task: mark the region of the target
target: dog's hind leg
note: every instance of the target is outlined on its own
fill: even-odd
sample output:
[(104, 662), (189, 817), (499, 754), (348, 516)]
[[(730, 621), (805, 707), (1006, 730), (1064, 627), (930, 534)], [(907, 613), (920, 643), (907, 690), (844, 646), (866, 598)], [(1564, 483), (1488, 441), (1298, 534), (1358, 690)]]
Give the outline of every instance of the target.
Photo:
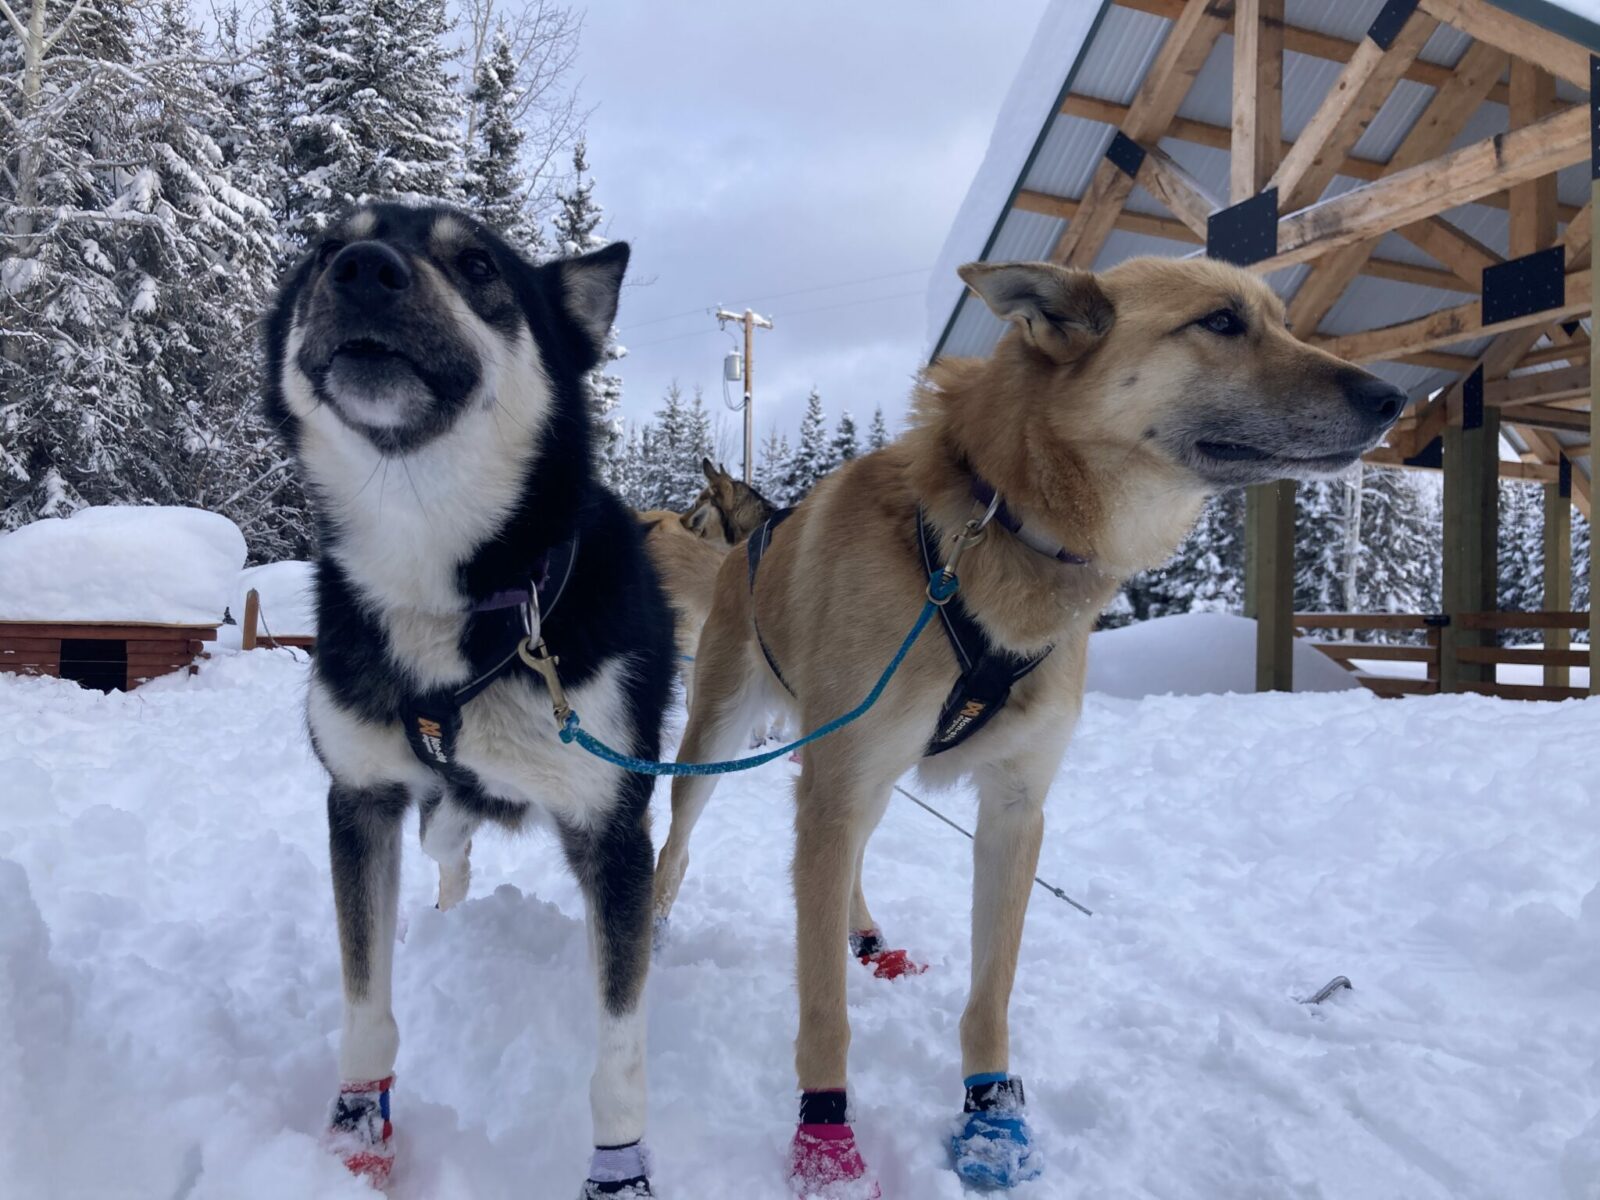
[[(718, 616), (714, 613), (700, 642), (694, 703), (678, 754), (679, 762), (704, 762), (732, 758), (744, 748), (760, 706), (760, 683), (753, 673), (745, 648), (729, 637), (730, 631), (718, 628)], [(695, 824), (716, 787), (717, 776), (682, 775), (672, 779), (672, 824), (656, 865), (653, 908), (658, 931), (664, 931), (688, 866), (688, 848)]]
[(987, 1187), (1008, 1187), (1037, 1175), (1041, 1167), (1033, 1152), (1024, 1116), (1022, 1082), (1009, 1074), (1008, 1004), (1015, 977), (1025, 915), (1037, 866), (1043, 830), (1043, 803), (1051, 775), (1013, 765), (990, 767), (978, 777), (980, 803), (974, 846), (974, 871), (971, 990), (960, 1024), (966, 1102), (963, 1128), (951, 1138), (956, 1171), (968, 1182)]
[(634, 1198), (649, 1197), (649, 1157), (643, 1142), (646, 1106), (644, 989), (650, 957), (650, 892), (652, 848), (648, 824), (648, 806), (653, 780), (631, 774), (622, 785), (618, 802), (611, 812), (589, 827), (561, 827), (563, 848), (587, 900), (589, 932), (600, 1001), (598, 1059), (590, 1090), (595, 1148), (583, 1197), (588, 1200), (619, 1194)]
[(330, 855), (343, 972), (344, 1007), (339, 1059), (341, 1087), (330, 1122), (330, 1143), (349, 1169), (383, 1183), (394, 1160), (389, 1114), (389, 1092), (399, 1039), (391, 1003), (392, 970), (399, 887), (403, 816), (411, 799), (404, 785), (396, 783), (355, 788), (335, 781), (328, 796)]
[(470, 860), (471, 838), (480, 820), (453, 802), (447, 792), (434, 792), (422, 805), (421, 828), (421, 849), (439, 864), (439, 887), (436, 907), (442, 911), (450, 909), (466, 897), (470, 885), (471, 869)]

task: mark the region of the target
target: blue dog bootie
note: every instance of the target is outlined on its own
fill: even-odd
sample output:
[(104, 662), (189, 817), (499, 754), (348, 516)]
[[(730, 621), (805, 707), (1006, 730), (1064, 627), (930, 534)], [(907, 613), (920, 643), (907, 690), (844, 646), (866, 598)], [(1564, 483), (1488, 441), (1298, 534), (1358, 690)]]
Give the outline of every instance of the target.
[(1038, 1177), (1044, 1169), (1043, 1154), (1033, 1146), (1024, 1114), (1025, 1098), (1021, 1079), (1000, 1073), (972, 1075), (963, 1080), (966, 1090), (963, 1118), (951, 1138), (954, 1171), (969, 1185), (983, 1189), (1008, 1189)]
[(592, 1155), (590, 1171), (579, 1200), (649, 1200), (653, 1195), (648, 1177), (651, 1169), (651, 1156), (643, 1141), (637, 1141), (621, 1146), (596, 1147)]

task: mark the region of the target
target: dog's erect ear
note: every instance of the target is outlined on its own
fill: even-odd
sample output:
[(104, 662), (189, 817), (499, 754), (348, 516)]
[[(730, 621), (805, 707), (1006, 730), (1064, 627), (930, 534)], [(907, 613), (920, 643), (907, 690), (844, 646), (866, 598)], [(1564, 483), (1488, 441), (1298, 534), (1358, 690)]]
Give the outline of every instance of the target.
[(701, 465), (704, 476), (710, 484), (714, 485), (718, 482), (719, 472), (717, 466), (707, 457), (703, 457)]
[(958, 269), (959, 276), (978, 294), (998, 317), (1015, 322), (1031, 345), (1055, 361), (1068, 364), (1084, 356), (1112, 328), (1116, 310), (1092, 273), (1044, 263), (970, 263)]
[(560, 261), (558, 265), (564, 293), (563, 303), (568, 314), (592, 339), (596, 352), (603, 346), (617, 311), (621, 281), (629, 260), (630, 250), (626, 242), (616, 242), (592, 253)]

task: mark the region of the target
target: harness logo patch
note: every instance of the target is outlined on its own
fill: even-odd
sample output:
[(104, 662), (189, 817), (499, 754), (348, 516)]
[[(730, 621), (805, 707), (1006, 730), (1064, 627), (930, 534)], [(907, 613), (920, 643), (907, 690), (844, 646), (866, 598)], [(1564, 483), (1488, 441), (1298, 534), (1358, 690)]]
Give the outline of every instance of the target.
[(975, 700), (969, 700), (960, 712), (960, 716), (968, 720), (974, 719), (983, 713), (985, 706), (981, 701)]
[(439, 763), (448, 763), (448, 758), (445, 751), (443, 730), (439, 721), (430, 718), (418, 716), (417, 721), (417, 730), (424, 749), (429, 756)]

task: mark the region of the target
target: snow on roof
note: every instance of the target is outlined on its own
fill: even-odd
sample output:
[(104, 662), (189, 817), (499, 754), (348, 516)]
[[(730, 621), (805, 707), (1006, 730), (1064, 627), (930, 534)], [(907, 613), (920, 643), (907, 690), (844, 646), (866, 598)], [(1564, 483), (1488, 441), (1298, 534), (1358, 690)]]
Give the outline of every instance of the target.
[[(1125, 105), (1131, 101), (1172, 25), (1171, 20), (1137, 8), (1082, 0), (1051, 0), (999, 114), (988, 150), (935, 263), (926, 297), (930, 354), (985, 354), (994, 346), (1002, 327), (981, 302), (968, 297), (955, 269), (967, 261), (1043, 260), (1065, 228), (1064, 219), (1014, 207), (1015, 194), (1023, 189), (1068, 199), (1081, 198), (1115, 131), (1112, 125), (1059, 111), (1070, 93)], [(1462, 302), (1465, 293), (1364, 276), (1355, 281), (1319, 326), (1335, 334), (1401, 323)], [(1293, 140), (1316, 111), (1341, 69), (1336, 63), (1289, 50), (1283, 57), (1284, 137)], [(1433, 88), (1402, 79), (1354, 149), (1354, 156), (1385, 162), (1424, 109)], [(1600, 0), (1494, 0), (1498, 6), (1591, 49), (1600, 50)], [(1225, 126), (1231, 122), (1232, 37), (1225, 34), (1218, 41), (1178, 110), (1178, 117)], [(1353, 41), (1361, 39), (1386, 0), (1286, 0), (1287, 23)], [(1228, 151), (1166, 137), (1159, 145), (1217, 195), (1229, 192)], [(1506, 209), (1470, 203), (1450, 210), (1445, 217), (1501, 255), (1508, 251), (1509, 223)], [(1095, 265), (1100, 270), (1137, 254), (1182, 255), (1195, 246), (1118, 228), (1108, 238)], [(1367, 366), (1415, 396), (1453, 381), (1449, 370), (1380, 361)], [(1467, 35), (1445, 25), (1434, 32), (1419, 58), (1449, 68), (1471, 44)], [(1486, 101), (1457, 139), (1457, 147), (1505, 130), (1505, 106)], [(1579, 206), (1590, 198), (1587, 164), (1577, 164), (1558, 173), (1558, 196), (1564, 205)], [(1384, 257), (1432, 267), (1433, 261), (1392, 232), (1383, 238), (1378, 252)], [(1281, 294), (1290, 296), (1310, 269), (1302, 264), (1267, 277)], [(1133, 214), (1166, 215), (1165, 207), (1138, 187), (1126, 205)], [(1489, 339), (1472, 339), (1450, 349), (1475, 356)], [(1328, 187), (1331, 196), (1360, 182), (1340, 175)], [(1563, 80), (1557, 94), (1571, 103), (1585, 97)]]
[(313, 563), (299, 560), (287, 560), (248, 568), (240, 574), (234, 593), (232, 612), (237, 619), (243, 619), (246, 592), (254, 588), (258, 592), (260, 607), (258, 633), (263, 636), (282, 637), (315, 636), (316, 620)]
[(0, 537), (0, 621), (118, 622), (217, 625), (231, 601), (247, 554), (244, 538), (237, 526), (224, 516), (197, 508), (141, 506), (84, 508), (68, 518), (45, 518)]

